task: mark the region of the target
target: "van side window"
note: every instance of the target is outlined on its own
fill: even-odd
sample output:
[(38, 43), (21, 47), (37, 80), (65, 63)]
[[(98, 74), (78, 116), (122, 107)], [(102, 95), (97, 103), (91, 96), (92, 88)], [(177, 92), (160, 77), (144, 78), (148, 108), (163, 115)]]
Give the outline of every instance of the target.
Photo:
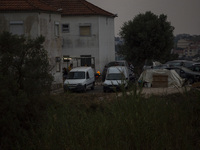
[(89, 79), (89, 73), (87, 71), (87, 79)]

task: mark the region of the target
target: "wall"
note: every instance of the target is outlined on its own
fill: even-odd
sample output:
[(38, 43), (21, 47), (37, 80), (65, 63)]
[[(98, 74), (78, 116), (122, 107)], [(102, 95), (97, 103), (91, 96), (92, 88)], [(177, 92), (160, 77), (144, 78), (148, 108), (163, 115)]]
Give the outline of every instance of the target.
[[(70, 27), (69, 33), (62, 33), (63, 39), (63, 55), (68, 55), (71, 57), (79, 57), (82, 55), (91, 55), (91, 57), (95, 57), (95, 64), (98, 64), (99, 60), (99, 45), (98, 40), (99, 42), (98, 29), (98, 21), (97, 17), (89, 16), (84, 16), (86, 17), (80, 16), (75, 16), (69, 17), (62, 17), (62, 24), (69, 24), (69, 29)], [(81, 25), (91, 25), (91, 36), (80, 36), (79, 30), (79, 26)], [(64, 65), (66, 66), (67, 64), (65, 63)]]
[(103, 70), (104, 66), (111, 61), (114, 61), (115, 59), (115, 47), (114, 30), (114, 18), (104, 17), (99, 17), (99, 38), (100, 58), (101, 59), (100, 70)]
[[(95, 58), (95, 69), (100, 71), (101, 72), (102, 72), (105, 65), (107, 63), (114, 60), (114, 54), (115, 56), (114, 47), (114, 19), (112, 18), (103, 17), (95, 16), (75, 16), (69, 17), (64, 16), (66, 17), (62, 17), (62, 24), (69, 24), (70, 28), (70, 32), (68, 33), (62, 33), (63, 39), (63, 55), (67, 55), (71, 57), (80, 57), (80, 55), (90, 55)], [(79, 26), (85, 24), (91, 24), (91, 30), (92, 28), (91, 36), (80, 36), (79, 30)], [(67, 63), (64, 63), (64, 66), (67, 66)]]
[(23, 32), (26, 36), (30, 36), (34, 38), (42, 34), (45, 38), (44, 46), (48, 53), (51, 66), (52, 64), (52, 68), (51, 72), (55, 79), (54, 83), (62, 83), (62, 64), (60, 61), (60, 72), (57, 72), (58, 69), (55, 67), (58, 66), (55, 61), (55, 57), (59, 57), (62, 58), (62, 41), (61, 36), (57, 37), (54, 33), (54, 29), (55, 21), (60, 22), (61, 18), (60, 14), (41, 13), (35, 12), (8, 12), (4, 13), (0, 13), (0, 32), (5, 31), (10, 31), (10, 21), (15, 22), (23, 22)]
[(30, 36), (31, 35), (32, 37), (36, 37), (38, 35), (37, 30), (38, 32), (38, 16), (37, 18), (38, 14), (37, 13), (33, 13), (21, 12), (20, 13), (16, 12), (9, 12), (7, 13), (0, 13), (0, 32), (5, 31), (10, 31), (10, 21), (23, 21), (24, 25), (24, 33), (26, 36)]
[[(46, 50), (48, 50), (49, 59), (51, 67), (51, 72), (54, 77), (54, 83), (60, 83), (64, 82), (62, 80), (62, 43), (63, 41), (61, 33), (61, 15), (59, 14), (41, 13), (38, 15), (39, 21), (39, 34), (45, 36), (45, 40), (44, 45)], [(57, 36), (55, 33), (55, 24), (59, 24), (59, 33)], [(58, 58), (57, 60), (61, 60), (58, 62), (56, 62), (56, 57)]]

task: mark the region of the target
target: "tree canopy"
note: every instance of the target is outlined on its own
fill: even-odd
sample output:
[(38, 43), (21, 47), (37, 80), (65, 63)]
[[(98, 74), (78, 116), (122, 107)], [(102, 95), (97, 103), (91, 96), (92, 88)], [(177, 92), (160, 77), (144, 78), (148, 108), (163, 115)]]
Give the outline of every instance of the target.
[(3, 32), (0, 36), (0, 78), (1, 90), (5, 90), (7, 86), (7, 91), (12, 91), (12, 95), (18, 94), (19, 90), (24, 91), (28, 95), (33, 95), (43, 93), (51, 87), (52, 77), (49, 73), (49, 64), (47, 52), (43, 47), (44, 37), (40, 36), (35, 39), (27, 38), (24, 36), (13, 35), (7, 32)]
[(131, 20), (127, 22), (124, 23), (121, 29), (120, 34), (121, 38), (124, 40), (124, 44), (121, 46), (120, 50), (120, 54), (122, 54), (125, 58), (125, 59), (134, 64), (134, 66), (142, 67), (144, 64), (145, 60), (154, 60), (162, 62), (165, 61), (171, 57), (171, 51), (174, 45), (174, 39), (173, 32), (174, 28), (167, 20), (167, 16), (163, 14), (162, 14), (158, 16), (149, 11), (143, 14), (139, 14)]

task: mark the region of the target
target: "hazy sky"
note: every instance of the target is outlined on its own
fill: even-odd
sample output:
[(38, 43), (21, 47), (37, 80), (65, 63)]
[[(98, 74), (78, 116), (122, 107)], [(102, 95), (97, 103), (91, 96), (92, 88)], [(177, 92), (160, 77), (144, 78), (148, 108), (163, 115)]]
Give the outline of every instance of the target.
[(167, 15), (168, 21), (172, 23), (170, 24), (175, 27), (174, 34), (175, 35), (183, 33), (191, 34), (192, 35), (196, 35), (194, 34), (200, 35), (200, 0), (86, 0), (91, 3), (92, 3), (97, 6), (119, 16), (115, 18), (115, 36), (118, 36), (119, 31), (122, 27), (123, 23), (133, 19), (134, 17), (140, 13), (145, 13), (146, 11), (150, 11), (155, 14), (158, 15), (163, 14)]

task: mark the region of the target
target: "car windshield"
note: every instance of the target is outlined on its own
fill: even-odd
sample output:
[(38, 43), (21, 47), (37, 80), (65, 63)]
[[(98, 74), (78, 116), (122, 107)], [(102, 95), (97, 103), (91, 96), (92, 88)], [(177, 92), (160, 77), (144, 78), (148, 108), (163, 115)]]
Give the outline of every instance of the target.
[(108, 80), (120, 80), (124, 79), (124, 75), (121, 73), (111, 73), (113, 74), (108, 74), (106, 78)]
[(184, 67), (185, 68), (182, 68), (183, 71), (187, 72), (191, 72), (193, 71), (189, 69)]
[(70, 79), (85, 79), (85, 72), (70, 72), (67, 78)]
[(192, 66), (194, 64), (191, 62), (188, 62), (184, 63), (184, 66), (187, 67), (187, 68)]
[(124, 62), (120, 62), (116, 61), (114, 62), (110, 62), (107, 66), (107, 67), (116, 66), (125, 66), (125, 63)]
[(181, 66), (181, 62), (169, 62), (166, 64), (169, 64), (169, 66)]

